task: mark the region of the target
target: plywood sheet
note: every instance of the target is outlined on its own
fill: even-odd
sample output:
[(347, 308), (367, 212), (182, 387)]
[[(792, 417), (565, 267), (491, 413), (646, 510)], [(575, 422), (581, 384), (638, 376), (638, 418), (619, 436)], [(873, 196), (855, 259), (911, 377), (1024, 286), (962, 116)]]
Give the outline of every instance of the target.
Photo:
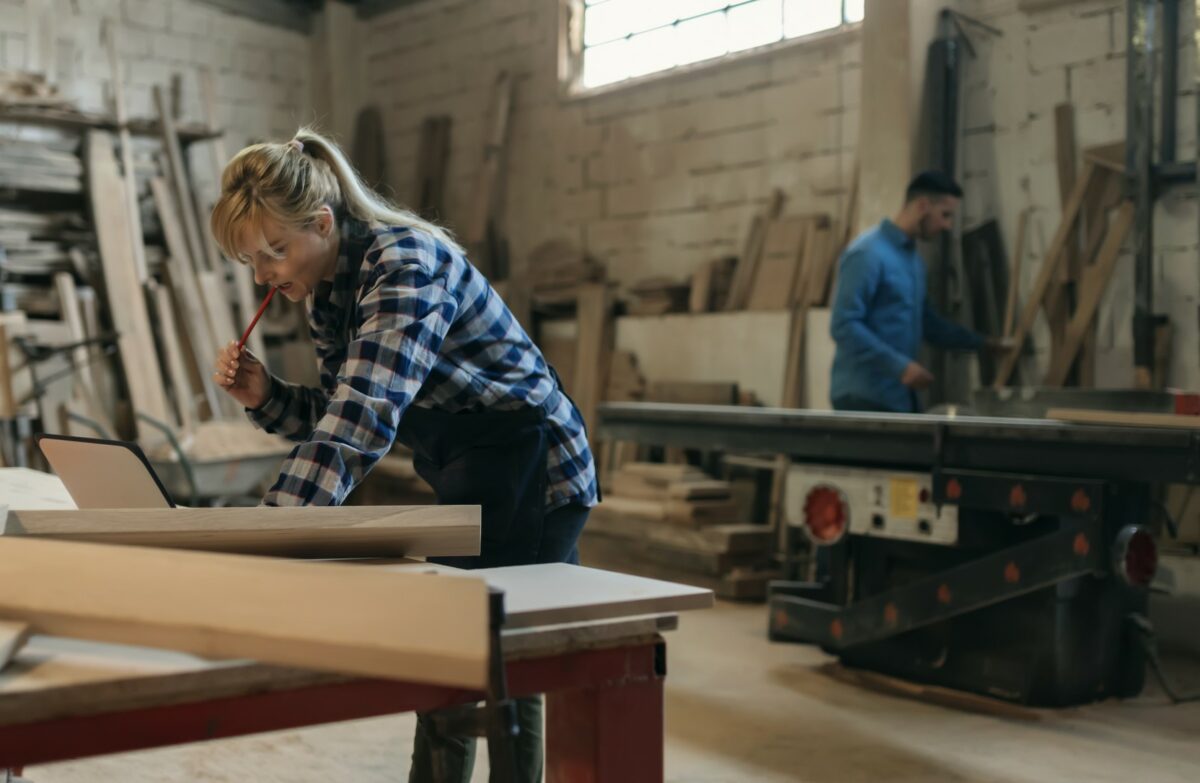
[(94, 510), (78, 511), (9, 511), (1, 534), (5, 535), (143, 546), (296, 557), (473, 556), (480, 552), (480, 507), (474, 506), (437, 505), (427, 506), (198, 508)]
[(506, 628), (517, 628), (710, 608), (713, 604), (713, 593), (706, 589), (562, 563), (552, 563), (477, 570), (468, 573), (486, 580), (489, 586), (505, 590), (507, 621)]
[(319, 670), (477, 688), (486, 683), (488, 643), (487, 586), (481, 579), (398, 573), (352, 565), (288, 561), (235, 555), (172, 551), (84, 543), (0, 538), (0, 616), (28, 624), (38, 633), (178, 650), (216, 658), (242, 658)]

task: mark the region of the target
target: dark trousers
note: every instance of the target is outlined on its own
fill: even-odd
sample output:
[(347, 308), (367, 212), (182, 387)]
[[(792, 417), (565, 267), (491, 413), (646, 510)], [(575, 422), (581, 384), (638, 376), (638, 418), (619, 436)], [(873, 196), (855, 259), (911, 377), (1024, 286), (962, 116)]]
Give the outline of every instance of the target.
[[(419, 714), (409, 783), (469, 783), (474, 765), (476, 743), (473, 738), (441, 736), (427, 715)], [(565, 562), (579, 564), (578, 540), (586, 522), (590, 509), (582, 505), (570, 504), (546, 514), (543, 519), (540, 541), (537, 548), (537, 563)], [(542, 780), (544, 765), (543, 709), (541, 696), (516, 699), (517, 716), (520, 732), (516, 745), (518, 781), (538, 783)], [(446, 766), (435, 776), (433, 756), (437, 750)]]

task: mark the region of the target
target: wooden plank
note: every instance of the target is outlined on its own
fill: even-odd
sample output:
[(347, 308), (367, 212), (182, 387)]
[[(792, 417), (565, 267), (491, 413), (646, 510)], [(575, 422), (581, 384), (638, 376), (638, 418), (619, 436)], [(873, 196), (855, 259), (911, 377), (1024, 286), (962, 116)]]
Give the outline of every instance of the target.
[(712, 591), (679, 584), (561, 563), (552, 563), (476, 570), (468, 573), (473, 577), (485, 579), (488, 585), (505, 591), (506, 628), (512, 629), (571, 622), (579, 622), (645, 614), (656, 614), (708, 608), (714, 604)]
[(824, 306), (829, 297), (832, 274), (837, 258), (837, 252), (834, 246), (836, 226), (818, 226), (812, 233), (808, 252), (808, 261), (809, 275), (804, 287), (802, 300), (793, 300), (813, 306)]
[(488, 275), (497, 276), (497, 259), (492, 257), (488, 243), (489, 227), (494, 223), (496, 191), (507, 143), (510, 111), (512, 103), (512, 80), (507, 71), (501, 71), (497, 76), (493, 90), (492, 107), (488, 132), (484, 142), (482, 160), (468, 215), (464, 236), (473, 261)]
[[(1080, 275), (1080, 262), (1079, 233), (1077, 228), (1072, 230), (1070, 238), (1063, 248), (1064, 262), (1059, 265), (1044, 301), (1047, 320), (1051, 330), (1052, 352), (1060, 348), (1070, 314), (1070, 304), (1067, 284), (1078, 282)], [(1071, 103), (1062, 103), (1055, 107), (1054, 120), (1056, 160), (1061, 208), (1065, 209), (1073, 189), (1076, 176), (1076, 156), (1074, 110)]]
[(714, 276), (716, 272), (718, 261), (713, 261), (701, 265), (692, 275), (691, 282), (688, 311), (694, 313), (708, 312), (712, 309), (713, 287)]
[(1077, 179), (1069, 201), (1063, 212), (1062, 220), (1048, 248), (1037, 278), (1022, 311), (1013, 338), (1013, 347), (1000, 361), (994, 383), (994, 388), (1003, 388), (1008, 381), (1017, 362), (1024, 343), (1031, 330), (1044, 296), (1062, 258), (1063, 248), (1070, 238), (1079, 213), (1084, 195), (1094, 176), (1095, 166), (1085, 162), (1084, 174)]
[(100, 251), (110, 315), (118, 333), (117, 344), (134, 410), (166, 422), (173, 421), (167, 403), (142, 287), (133, 264), (126, 199), (112, 197), (122, 192), (110, 135), (101, 131), (91, 131), (86, 139), (89, 189), (94, 224)]
[(731, 494), (731, 485), (728, 481), (714, 480), (674, 482), (667, 486), (667, 497), (677, 499), (688, 500), (728, 498)]
[(209, 368), (216, 359), (218, 349), (204, 304), (198, 293), (200, 284), (192, 266), (172, 196), (166, 183), (162, 178), (151, 178), (150, 186), (169, 251), (167, 264), (170, 283), (181, 309), (182, 319), (190, 347), (192, 365), (200, 382), (210, 409), (215, 414), (221, 410), (220, 393), (212, 382)]
[(911, 12), (909, 0), (867, 0), (861, 35), (861, 74), (860, 125), (858, 147), (859, 175), (859, 199), (857, 221), (854, 232), (859, 233), (893, 212), (903, 204), (906, 186), (911, 178), (911, 164), (913, 157), (913, 87), (911, 79)]
[(197, 224), (197, 212), (175, 125), (167, 106), (161, 88), (156, 84), (152, 89), (154, 101), (161, 126), (163, 143), (169, 170), (168, 177), (173, 185), (182, 222), (187, 249), (194, 268), (199, 271), (205, 263), (206, 254)]
[(1082, 409), (1052, 408), (1046, 412), (1046, 418), (1050, 419), (1073, 422), (1139, 427), (1159, 427), (1189, 429), (1200, 429), (1200, 416)]
[(761, 253), (756, 266), (750, 292), (746, 304), (746, 309), (757, 310), (783, 310), (790, 305), (796, 281), (801, 273), (801, 264), (805, 242), (812, 220), (809, 216), (789, 215), (777, 218), (767, 224)]
[(1019, 297), (1025, 238), (1027, 229), (1029, 210), (1025, 209), (1019, 213), (1016, 237), (1009, 274), (1009, 285), (1004, 318), (1002, 336), (1011, 336)]
[(473, 556), (480, 552), (480, 511), (478, 506), (429, 506), (197, 508), (42, 511), (9, 510), (1, 535), (192, 550), (294, 557)]
[(191, 383), (184, 362), (174, 310), (169, 290), (151, 279), (148, 286), (155, 303), (159, 325), (159, 335), (166, 357), (169, 376), (180, 424), (184, 431), (190, 431), (195, 425), (196, 421)]
[(572, 395), (582, 415), (589, 432), (589, 440), (594, 448), (597, 442), (595, 434), (597, 425), (596, 409), (607, 383), (607, 374), (611, 364), (610, 353), (612, 346), (612, 317), (611, 294), (606, 283), (584, 284), (578, 288), (577, 303), (577, 318), (578, 326), (574, 381)]
[(215, 658), (251, 659), (291, 666), (479, 689), (486, 683), (488, 652), (488, 594), (483, 579), (399, 573), (353, 565), (289, 561), (280, 559), (4, 537), (0, 542), (0, 617), (29, 624), (36, 633), (180, 650)]
[[(232, 271), (238, 306), (238, 312), (242, 322), (248, 324), (257, 309), (252, 270), (248, 266), (229, 259), (227, 262)], [(211, 70), (203, 65), (198, 72), (205, 124), (211, 128), (217, 126), (217, 115), (215, 91)], [(211, 140), (210, 147), (213, 154), (214, 170), (217, 183), (220, 183), (224, 168), (229, 159), (223, 137), (217, 136)], [(265, 366), (266, 362), (265, 344), (261, 330), (254, 330), (247, 341), (251, 351)], [(202, 229), (207, 237), (212, 237), (205, 225)]]
[(105, 19), (104, 33), (110, 69), (112, 96), (115, 117), (118, 127), (118, 141), (120, 149), (123, 192), (127, 201), (128, 226), (131, 236), (131, 244), (133, 251), (133, 261), (139, 282), (144, 285), (149, 277), (147, 267), (137, 190), (137, 181), (133, 161), (131, 134), (128, 129), (123, 80), (118, 55), (121, 28), (110, 19)]
[(768, 225), (781, 214), (786, 197), (780, 189), (774, 189), (763, 212), (753, 218), (741, 255), (736, 265), (729, 295), (725, 305), (725, 310), (738, 310), (745, 309), (756, 274), (757, 266), (762, 253)]
[(1049, 386), (1059, 386), (1064, 382), (1098, 307), (1109, 279), (1113, 272), (1125, 238), (1132, 225), (1134, 214), (1133, 204), (1126, 202), (1119, 210), (1117, 215), (1110, 224), (1106, 239), (1094, 268), (1090, 270), (1081, 291), (1075, 312), (1067, 328), (1061, 351), (1053, 357), (1043, 382)]
[(657, 482), (665, 487), (669, 484), (684, 481), (707, 481), (710, 477), (698, 468), (690, 465), (673, 465), (643, 462), (633, 462), (625, 465), (622, 470), (630, 474), (639, 476), (653, 482)]
[[(77, 343), (85, 341), (85, 333), (73, 275), (66, 272), (61, 272), (54, 275), (54, 282), (59, 301), (62, 318), (70, 333), (72, 341)], [(71, 361), (80, 379), (87, 388), (94, 389), (97, 384), (92, 374), (86, 346), (80, 345), (71, 351)]]

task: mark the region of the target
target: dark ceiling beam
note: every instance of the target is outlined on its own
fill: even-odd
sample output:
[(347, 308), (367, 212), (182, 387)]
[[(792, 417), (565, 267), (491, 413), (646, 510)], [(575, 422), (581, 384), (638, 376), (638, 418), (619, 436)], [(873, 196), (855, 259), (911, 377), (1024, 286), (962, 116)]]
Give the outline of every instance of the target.
[(314, 13), (320, 8), (320, 0), (194, 0), (234, 15), (245, 17), (260, 22), (307, 34), (312, 33)]
[(428, 0), (356, 0), (353, 4), (357, 10), (357, 15), (361, 18), (370, 18), (401, 8), (413, 5), (422, 2), (428, 2)]

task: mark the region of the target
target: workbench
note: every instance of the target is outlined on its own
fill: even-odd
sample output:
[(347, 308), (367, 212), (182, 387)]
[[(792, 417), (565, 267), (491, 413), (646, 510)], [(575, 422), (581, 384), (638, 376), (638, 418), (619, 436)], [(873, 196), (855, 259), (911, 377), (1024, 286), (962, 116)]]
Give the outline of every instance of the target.
[[(244, 661), (215, 661), (180, 652), (35, 635), (0, 673), (0, 771), (33, 765), (411, 711), (425, 712), (484, 700), (484, 692), (419, 682), (358, 677)], [(677, 627), (677, 611), (711, 606), (711, 591), (561, 564), (464, 572), (415, 560), (367, 562), (357, 567), (413, 572), (440, 571), (448, 578), (478, 575), (504, 594), (505, 619), (500, 638), (509, 698), (545, 694), (547, 781), (661, 781), (663, 777), (663, 689), (667, 649), (662, 634)], [(0, 484), (15, 490), (4, 497), (15, 508), (69, 508), (73, 505), (57, 477), (21, 469), (0, 469)], [(555, 586), (546, 590), (547, 575)]]
[[(348, 677), (244, 662), (210, 662), (187, 654), (36, 636), (0, 676), (0, 769), (230, 737), (410, 711), (427, 711), (482, 700), (483, 694), (417, 683)], [(502, 634), (510, 696), (546, 695), (546, 781), (584, 782), (663, 780), (663, 687), (666, 670), (666, 646), (660, 633), (676, 628), (677, 616), (669, 614), (525, 629)]]

